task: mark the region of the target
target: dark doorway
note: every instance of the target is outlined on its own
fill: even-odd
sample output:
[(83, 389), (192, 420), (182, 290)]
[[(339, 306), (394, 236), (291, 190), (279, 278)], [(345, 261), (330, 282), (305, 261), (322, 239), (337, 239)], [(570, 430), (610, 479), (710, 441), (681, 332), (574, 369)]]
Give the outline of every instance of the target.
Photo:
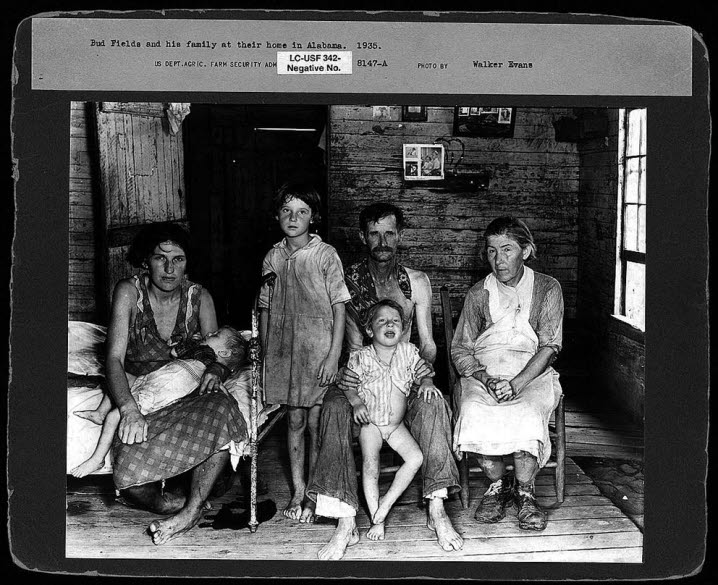
[[(206, 286), (213, 295), (220, 323), (246, 329), (251, 326), (251, 311), (260, 280), (262, 259), (271, 246), (283, 238), (272, 211), (272, 199), (278, 188), (287, 180), (310, 181), (315, 185), (326, 205), (325, 129), (328, 109), (324, 106), (284, 105), (221, 105), (193, 104), (185, 122), (185, 140), (187, 203), (188, 218), (195, 245), (191, 277)], [(319, 236), (325, 237), (325, 215), (324, 210), (318, 230)]]

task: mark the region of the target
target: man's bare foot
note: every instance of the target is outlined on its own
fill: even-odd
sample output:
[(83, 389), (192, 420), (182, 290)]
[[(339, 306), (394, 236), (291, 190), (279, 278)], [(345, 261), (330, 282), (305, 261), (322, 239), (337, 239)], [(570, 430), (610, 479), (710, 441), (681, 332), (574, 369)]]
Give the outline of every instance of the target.
[(155, 545), (163, 544), (176, 537), (188, 531), (198, 523), (202, 515), (202, 507), (190, 509), (185, 507), (173, 516), (163, 520), (156, 520), (150, 523), (148, 530)]
[(106, 414), (98, 410), (82, 410), (80, 411), (73, 411), (73, 415), (74, 414), (79, 417), (90, 421), (98, 425), (102, 425), (104, 421)]
[(306, 498), (299, 521), (301, 523), (311, 523), (315, 521), (315, 515), (316, 503), (312, 500), (310, 498)]
[(288, 504), (283, 511), (284, 516), (293, 520), (299, 520), (302, 514), (302, 497), (297, 493), (295, 493)]
[(340, 560), (344, 555), (347, 547), (355, 545), (359, 542), (359, 533), (356, 526), (355, 517), (340, 518), (338, 524), (329, 542), (319, 550), (317, 557), (321, 560)]
[(100, 459), (92, 457), (74, 468), (70, 472), (70, 474), (77, 478), (81, 478), (86, 476), (100, 469), (104, 466), (104, 457)]
[(427, 527), (436, 533), (438, 542), (444, 551), (460, 550), (463, 546), (463, 539), (454, 529), (445, 511), (442, 498), (430, 498), (429, 503)]
[(371, 540), (375, 541), (380, 540), (384, 540), (385, 536), (385, 522), (380, 522), (378, 523), (373, 523), (369, 530), (367, 532), (367, 537)]

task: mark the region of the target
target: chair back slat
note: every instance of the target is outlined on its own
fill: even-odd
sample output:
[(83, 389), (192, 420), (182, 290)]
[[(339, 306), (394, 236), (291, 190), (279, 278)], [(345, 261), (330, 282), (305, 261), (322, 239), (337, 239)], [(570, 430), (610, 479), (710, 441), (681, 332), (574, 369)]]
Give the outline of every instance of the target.
[(453, 338), (454, 332), (450, 294), (447, 286), (443, 285), (440, 289), (440, 298), (441, 302), (444, 327), (444, 331), (446, 352), (446, 367), (450, 389), (449, 391), (453, 394), (457, 379), (457, 374), (451, 358), (451, 345)]

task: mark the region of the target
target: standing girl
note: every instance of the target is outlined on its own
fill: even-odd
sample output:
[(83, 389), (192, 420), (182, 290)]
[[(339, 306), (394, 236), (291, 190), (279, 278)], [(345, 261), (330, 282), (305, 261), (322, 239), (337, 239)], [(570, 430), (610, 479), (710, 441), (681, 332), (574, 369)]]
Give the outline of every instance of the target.
[[(273, 273), (277, 275), (271, 301), (267, 285), (263, 287), (260, 297), (260, 326), (265, 355), (265, 371), (264, 386), (266, 402), (273, 404), (285, 404), (288, 408), (288, 445), (292, 483), (292, 496), (283, 513), (286, 517), (304, 522), (313, 522), (315, 503), (304, 494), (313, 473), (318, 453), (318, 429), (321, 404), (327, 387), (336, 377), (343, 339), (345, 322), (345, 303), (351, 298), (344, 281), (343, 267), (336, 250), (309, 231), (311, 224), (319, 220), (320, 197), (314, 188), (304, 185), (287, 183), (280, 188), (275, 199), (276, 218), (285, 237), (268, 252), (264, 259), (262, 270), (263, 274)], [(305, 475), (305, 431), (308, 427), (309, 433), (308, 471)]]

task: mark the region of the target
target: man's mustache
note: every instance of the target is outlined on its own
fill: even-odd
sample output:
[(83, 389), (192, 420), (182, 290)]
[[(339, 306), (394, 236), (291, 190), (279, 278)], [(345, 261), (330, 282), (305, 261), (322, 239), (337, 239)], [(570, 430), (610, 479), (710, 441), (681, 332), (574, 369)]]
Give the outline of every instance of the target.
[(393, 252), (394, 250), (393, 248), (382, 246), (377, 246), (370, 251), (375, 252)]

